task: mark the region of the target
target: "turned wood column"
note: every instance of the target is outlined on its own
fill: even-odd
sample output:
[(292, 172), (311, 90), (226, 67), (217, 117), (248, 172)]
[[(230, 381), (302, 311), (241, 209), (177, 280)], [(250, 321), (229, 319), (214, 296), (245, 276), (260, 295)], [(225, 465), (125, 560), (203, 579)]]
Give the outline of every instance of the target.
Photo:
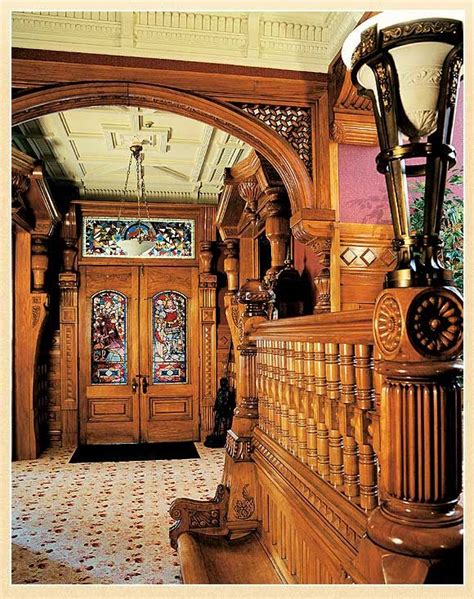
[(45, 291), (45, 277), (48, 266), (48, 235), (32, 235), (31, 256), (31, 267), (33, 278), (32, 290), (35, 292), (40, 292)]
[(227, 278), (227, 282), (228, 292), (232, 294), (238, 290), (239, 286), (239, 260), (238, 256), (239, 252), (239, 240), (230, 238), (225, 241), (225, 249), (224, 268)]
[(265, 227), (265, 235), (270, 243), (271, 259), (271, 266), (266, 275), (266, 279), (272, 280), (276, 275), (284, 266), (287, 255), (287, 247), (290, 234), (289, 220), (280, 202), (275, 200), (269, 203), (266, 214)]
[(433, 582), (458, 583), (462, 581), (462, 510), (458, 503), (462, 485), (462, 414), (461, 391), (457, 381), (462, 368), (458, 357), (462, 351), (463, 329), (463, 311), (462, 298), (456, 289), (448, 287), (387, 288), (378, 296), (374, 318), (374, 335), (381, 358), (378, 368), (385, 377), (381, 398), (380, 431), (381, 503), (369, 517), (367, 546), (361, 553), (365, 556), (378, 554), (380, 569), (378, 574), (386, 582)]

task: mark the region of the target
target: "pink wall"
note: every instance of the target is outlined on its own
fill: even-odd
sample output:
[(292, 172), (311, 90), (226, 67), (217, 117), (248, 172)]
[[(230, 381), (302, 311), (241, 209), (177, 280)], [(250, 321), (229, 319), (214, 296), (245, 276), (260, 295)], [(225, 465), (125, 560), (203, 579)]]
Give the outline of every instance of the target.
[[(369, 147), (349, 145), (339, 145), (339, 182), (340, 204), (340, 221), (345, 222), (387, 224), (391, 223), (388, 199), (384, 176), (376, 171), (375, 159), (379, 151), (378, 147)], [(461, 83), (454, 127), (452, 144), (457, 152), (457, 160), (456, 169), (463, 167), (463, 87)]]

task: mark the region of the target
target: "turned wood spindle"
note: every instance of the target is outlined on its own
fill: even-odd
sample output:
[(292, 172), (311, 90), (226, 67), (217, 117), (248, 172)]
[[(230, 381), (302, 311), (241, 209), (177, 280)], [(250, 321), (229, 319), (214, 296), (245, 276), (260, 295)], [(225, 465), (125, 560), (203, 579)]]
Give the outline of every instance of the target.
[(356, 425), (355, 433), (359, 448), (360, 499), (360, 504), (363, 509), (370, 510), (377, 506), (378, 496), (377, 471), (378, 464), (369, 430), (370, 428), (369, 413), (375, 406), (374, 396), (372, 347), (367, 345), (355, 344), (355, 353), (356, 393), (356, 407), (355, 411)]
[(315, 345), (313, 342), (306, 342), (306, 367), (308, 399), (307, 438), (307, 445), (306, 450), (308, 466), (316, 472), (318, 463), (317, 458), (317, 420), (315, 417), (315, 400), (316, 378), (316, 368)]
[(289, 398), (290, 394), (288, 381), (289, 375), (288, 358), (289, 360), (289, 347), (288, 342), (284, 341), (280, 345), (280, 349), (279, 353), (280, 361), (281, 401), (281, 413), (280, 417), (281, 421), (281, 444), (285, 449), (289, 450)]
[(298, 443), (297, 430), (298, 396), (297, 382), (298, 380), (297, 365), (297, 342), (291, 341), (288, 344), (289, 353), (288, 351), (287, 362), (288, 367), (287, 384), (288, 416), (289, 440), (289, 451), (296, 456)]
[(359, 477), (358, 446), (354, 437), (353, 416), (353, 411), (356, 398), (356, 384), (354, 354), (354, 346), (350, 344), (340, 344), (340, 364), (341, 386), (341, 395), (339, 405), (339, 429), (343, 437), (344, 488), (344, 493), (347, 497), (352, 498), (359, 496)]
[(325, 350), (324, 343), (317, 342), (315, 345), (315, 356), (316, 376), (315, 389), (316, 393), (314, 405), (317, 424), (317, 449), (318, 473), (325, 478), (329, 476), (329, 436), (327, 427), (325, 422), (324, 409), (327, 391), (326, 373)]
[(326, 425), (329, 431), (329, 459), (330, 481), (334, 486), (338, 486), (342, 485), (344, 481), (343, 474), (343, 445), (342, 436), (339, 431), (338, 426), (338, 420), (337, 407), (341, 392), (339, 347), (337, 343), (325, 343), (326, 367), (327, 395), (325, 406), (325, 417)]

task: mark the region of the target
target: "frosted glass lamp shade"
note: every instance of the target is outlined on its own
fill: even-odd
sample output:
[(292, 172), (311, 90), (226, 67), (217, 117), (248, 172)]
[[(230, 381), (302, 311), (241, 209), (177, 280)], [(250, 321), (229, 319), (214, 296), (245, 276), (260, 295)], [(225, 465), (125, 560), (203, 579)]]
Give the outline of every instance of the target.
[[(357, 81), (362, 88), (373, 91), (376, 101), (376, 110), (380, 114), (380, 100), (373, 71), (374, 65), (372, 61), (378, 51), (388, 55), (397, 75), (400, 103), (406, 117), (399, 122), (400, 129), (410, 138), (421, 138), (433, 133), (437, 129), (438, 115), (437, 106), (445, 61), (455, 44), (450, 42), (449, 36), (462, 21), (463, 11), (387, 11), (364, 22), (349, 35), (342, 49), (342, 57), (348, 69), (357, 68)], [(365, 55), (371, 64), (365, 64)], [(449, 34), (443, 38), (443, 31)], [(436, 33), (442, 33), (437, 40)], [(430, 23), (426, 24), (427, 18)]]
[(118, 240), (117, 244), (127, 255), (132, 256), (140, 256), (145, 254), (151, 250), (155, 245), (154, 241), (135, 239)]

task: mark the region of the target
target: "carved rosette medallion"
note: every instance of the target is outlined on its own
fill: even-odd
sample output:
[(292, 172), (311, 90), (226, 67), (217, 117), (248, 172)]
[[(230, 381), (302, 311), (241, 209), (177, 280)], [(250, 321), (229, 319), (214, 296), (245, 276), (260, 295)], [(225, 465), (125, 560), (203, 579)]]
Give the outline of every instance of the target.
[(441, 356), (445, 357), (460, 353), (463, 339), (463, 324), (462, 305), (460, 299), (450, 292), (443, 290), (427, 290), (417, 296), (410, 307), (407, 317), (407, 329), (409, 338), (415, 349), (423, 355), (437, 357)]
[(402, 316), (399, 304), (395, 298), (390, 295), (386, 295), (377, 306), (374, 318), (374, 331), (377, 343), (386, 353), (392, 353), (398, 349), (400, 345), (402, 334)]

